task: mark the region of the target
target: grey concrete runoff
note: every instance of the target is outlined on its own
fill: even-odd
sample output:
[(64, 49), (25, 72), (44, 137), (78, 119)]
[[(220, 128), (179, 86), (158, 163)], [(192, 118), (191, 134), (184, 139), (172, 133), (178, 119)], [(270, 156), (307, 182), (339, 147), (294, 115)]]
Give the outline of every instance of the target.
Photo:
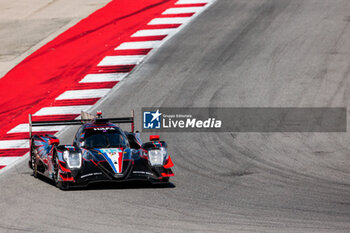
[[(25, 164), (19, 164), (0, 178), (0, 232), (264, 232), (350, 232), (350, 133), (163, 133), (160, 137), (168, 141), (175, 166), (174, 187), (151, 187), (141, 184), (94, 186), (86, 190), (60, 191), (44, 179), (35, 179)], [(350, 29), (349, 24), (350, 4), (349, 0), (218, 0), (215, 4), (150, 57), (121, 84), (116, 87), (113, 93), (96, 108), (104, 110), (104, 116), (114, 117), (128, 115), (131, 109), (139, 110), (143, 107), (161, 106), (166, 107), (346, 107), (350, 106), (349, 77)], [(62, 135), (63, 142), (71, 142), (73, 129)]]
[(110, 0), (24, 0), (0, 0), (0, 79), (16, 65), (29, 55), (66, 30), (87, 16), (108, 3)]

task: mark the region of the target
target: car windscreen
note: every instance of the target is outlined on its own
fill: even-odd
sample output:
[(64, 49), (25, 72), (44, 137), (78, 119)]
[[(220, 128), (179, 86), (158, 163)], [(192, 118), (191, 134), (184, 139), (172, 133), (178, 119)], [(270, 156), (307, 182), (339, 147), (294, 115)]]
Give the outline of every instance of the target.
[(117, 128), (92, 128), (87, 130), (85, 133), (85, 140), (84, 147), (91, 148), (119, 148), (123, 147), (124, 148), (128, 146), (128, 142), (126, 136)]

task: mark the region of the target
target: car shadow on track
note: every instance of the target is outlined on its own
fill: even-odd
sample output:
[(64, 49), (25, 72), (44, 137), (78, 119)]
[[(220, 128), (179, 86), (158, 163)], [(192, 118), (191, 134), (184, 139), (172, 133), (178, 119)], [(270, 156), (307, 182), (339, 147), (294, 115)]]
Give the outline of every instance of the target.
[[(84, 189), (90, 190), (94, 190), (113, 189), (158, 189), (171, 188), (175, 188), (176, 186), (172, 183), (171, 182), (163, 184), (153, 184), (149, 182), (145, 181), (130, 181), (126, 182), (119, 182), (121, 183), (115, 182), (109, 182), (95, 183), (91, 184), (85, 188)], [(71, 189), (74, 190), (75, 188)]]
[[(153, 184), (149, 182), (145, 181), (128, 181), (124, 182), (104, 182), (92, 183), (87, 186), (72, 186), (67, 190), (64, 191), (72, 191), (91, 190), (95, 190), (124, 189), (159, 189), (176, 188), (175, 184), (170, 182), (168, 183)], [(38, 175), (38, 179), (50, 185), (55, 186), (55, 185), (54, 181), (44, 176), (40, 175)]]

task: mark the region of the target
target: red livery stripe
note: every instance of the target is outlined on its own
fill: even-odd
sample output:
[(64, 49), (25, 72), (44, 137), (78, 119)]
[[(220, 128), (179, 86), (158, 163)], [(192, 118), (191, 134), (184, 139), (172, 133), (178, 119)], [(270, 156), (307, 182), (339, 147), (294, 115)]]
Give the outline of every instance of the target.
[(167, 174), (169, 173), (162, 173), (160, 174), (164, 177), (171, 177), (175, 175), (172, 173)]
[(164, 168), (170, 168), (174, 166), (173, 162), (172, 161), (170, 155), (169, 158), (164, 166)]
[(122, 152), (118, 152), (119, 156), (118, 159), (119, 173), (120, 173), (124, 172), (122, 171), (123, 161), (123, 150), (120, 151)]
[(65, 163), (61, 161), (59, 161), (59, 165), (61, 170), (64, 172), (72, 172), (67, 168), (65, 168), (63, 164)]
[(60, 174), (61, 179), (64, 181), (74, 181), (74, 178), (69, 175), (64, 174)]

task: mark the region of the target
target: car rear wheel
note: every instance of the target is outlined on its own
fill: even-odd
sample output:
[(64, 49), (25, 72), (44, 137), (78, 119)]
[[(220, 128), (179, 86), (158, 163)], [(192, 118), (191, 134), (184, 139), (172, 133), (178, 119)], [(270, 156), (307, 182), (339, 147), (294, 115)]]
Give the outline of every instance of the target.
[(164, 182), (168, 183), (169, 181), (169, 177), (164, 177), (166, 178), (162, 178), (162, 182)]
[(36, 179), (38, 176), (38, 167), (36, 159), (37, 161), (37, 152), (36, 150), (32, 145), (31, 150), (31, 154), (30, 165), (33, 170), (33, 175)]

